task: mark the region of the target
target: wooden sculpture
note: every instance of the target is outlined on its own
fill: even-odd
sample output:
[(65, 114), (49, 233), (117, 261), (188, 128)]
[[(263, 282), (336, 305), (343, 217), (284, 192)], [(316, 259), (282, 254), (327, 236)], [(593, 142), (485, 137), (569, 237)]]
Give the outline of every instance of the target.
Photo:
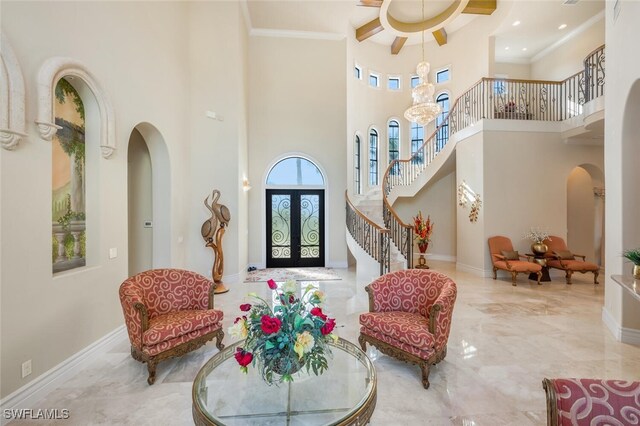
[(230, 213), (228, 208), (218, 202), (220, 195), (220, 190), (214, 189), (211, 195), (211, 199), (209, 202), (209, 196), (205, 197), (204, 204), (211, 213), (211, 217), (202, 224), (201, 233), (207, 247), (211, 247), (214, 253), (214, 262), (212, 270), (212, 277), (215, 284), (216, 282), (215, 294), (224, 293), (229, 290), (222, 282), (224, 263), (224, 259), (222, 245), (222, 239), (229, 221), (230, 221)]

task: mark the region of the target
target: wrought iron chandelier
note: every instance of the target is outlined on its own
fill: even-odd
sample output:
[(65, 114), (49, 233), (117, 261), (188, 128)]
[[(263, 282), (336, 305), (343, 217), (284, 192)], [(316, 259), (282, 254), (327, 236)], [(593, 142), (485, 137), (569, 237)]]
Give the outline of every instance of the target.
[[(429, 63), (424, 60), (424, 31), (421, 32), (422, 40), (422, 61), (416, 66), (416, 73), (420, 79), (418, 85), (412, 89), (412, 93), (413, 105), (404, 112), (404, 117), (411, 122), (424, 126), (434, 119), (441, 111), (440, 105), (434, 102), (433, 98), (434, 90), (434, 85), (428, 82), (428, 75), (430, 68)], [(422, 0), (422, 19), (424, 22), (424, 0)]]

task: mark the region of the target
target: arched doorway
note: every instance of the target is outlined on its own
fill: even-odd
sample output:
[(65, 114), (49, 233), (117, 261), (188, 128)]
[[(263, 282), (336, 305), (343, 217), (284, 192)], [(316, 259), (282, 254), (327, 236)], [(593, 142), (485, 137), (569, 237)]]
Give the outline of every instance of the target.
[(266, 178), (266, 267), (301, 267), (324, 266), (325, 260), (325, 178), (319, 167), (314, 162), (300, 156), (289, 156), (278, 161), (269, 171)]
[(152, 268), (167, 267), (171, 265), (171, 183), (168, 151), (162, 135), (154, 126), (148, 123), (140, 123), (133, 130), (130, 136), (128, 151), (128, 229), (129, 233), (128, 246), (129, 276)]
[(604, 176), (601, 169), (591, 164), (581, 164), (573, 169), (567, 179), (567, 244), (574, 252), (586, 255), (588, 260), (593, 261), (600, 266), (604, 266), (604, 180)]

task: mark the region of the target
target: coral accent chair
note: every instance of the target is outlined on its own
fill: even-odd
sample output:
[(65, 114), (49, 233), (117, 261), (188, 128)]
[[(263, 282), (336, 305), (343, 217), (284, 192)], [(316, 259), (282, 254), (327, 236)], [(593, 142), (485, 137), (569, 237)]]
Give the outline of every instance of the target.
[(453, 309), (457, 293), (456, 283), (444, 274), (430, 270), (412, 269), (392, 272), (384, 275), (375, 280), (365, 288), (369, 295), (369, 312), (360, 315), (359, 320), (361, 326), (359, 340), (362, 349), (366, 352), (366, 343), (373, 345), (385, 354), (420, 366), (422, 373), (422, 384), (426, 390), (429, 386), (428, 376), (430, 367), (445, 358), (451, 323)]
[(547, 425), (552, 426), (627, 425), (638, 425), (640, 409), (640, 382), (636, 381), (589, 379), (572, 379), (566, 378), (548, 379), (544, 378), (543, 385), (546, 394), (547, 414)]
[(509, 238), (502, 236), (495, 236), (488, 239), (488, 243), (493, 267), (493, 280), (497, 279), (497, 271), (498, 269), (510, 272), (512, 276), (512, 285), (516, 287), (516, 278), (518, 273), (533, 273), (537, 274), (537, 281), (540, 286), (541, 273), (542, 267), (535, 263), (519, 259), (528, 257), (518, 254), (517, 259), (509, 259), (502, 253), (507, 252), (514, 252), (512, 243)]
[(151, 385), (155, 382), (157, 364), (165, 359), (182, 355), (200, 347), (213, 338), (217, 339), (216, 345), (219, 350), (223, 349), (222, 311), (213, 309), (215, 284), (205, 277), (194, 272), (177, 269), (156, 269), (140, 273), (129, 278), (120, 285), (119, 294), (131, 345), (132, 358), (147, 364), (149, 375), (147, 382)]
[[(594, 284), (599, 284), (598, 279), (600, 267), (596, 263), (586, 262), (586, 256), (572, 253), (568, 249), (564, 240), (557, 236), (551, 236), (543, 242), (547, 245), (548, 249), (546, 254), (548, 267), (564, 270), (567, 284), (572, 284), (571, 279), (573, 272), (586, 273), (591, 271), (594, 275)], [(574, 259), (577, 257), (583, 260)]]

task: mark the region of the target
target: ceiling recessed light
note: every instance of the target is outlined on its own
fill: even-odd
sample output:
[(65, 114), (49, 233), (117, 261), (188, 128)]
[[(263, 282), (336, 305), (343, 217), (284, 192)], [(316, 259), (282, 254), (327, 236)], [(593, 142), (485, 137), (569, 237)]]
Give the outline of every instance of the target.
[(519, 24), (522, 23), (518, 20), (516, 21), (514, 21), (512, 25), (515, 26), (521, 25)]
[(525, 47), (521, 49), (523, 50), (521, 51), (527, 51), (527, 48)]
[(561, 30), (567, 27), (567, 24), (562, 24), (557, 28), (560, 30)]
[(505, 50), (509, 50), (510, 49), (507, 45), (507, 47), (505, 47)]

